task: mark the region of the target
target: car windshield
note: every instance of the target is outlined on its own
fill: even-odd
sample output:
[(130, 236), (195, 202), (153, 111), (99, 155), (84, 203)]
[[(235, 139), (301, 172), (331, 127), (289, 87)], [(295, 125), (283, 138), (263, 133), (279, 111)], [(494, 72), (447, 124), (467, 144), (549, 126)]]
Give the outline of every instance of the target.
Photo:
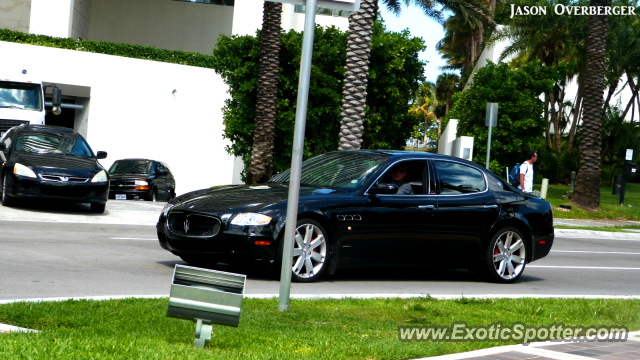
[(109, 171), (110, 174), (149, 174), (151, 170), (151, 161), (145, 160), (120, 160), (115, 162), (112, 166)]
[[(304, 185), (347, 191), (357, 188), (367, 177), (371, 175), (376, 168), (387, 161), (389, 157), (385, 155), (377, 154), (354, 152), (331, 152), (333, 153), (324, 154), (307, 160), (302, 163), (301, 178), (301, 184)], [(288, 183), (290, 176), (290, 170), (287, 170), (282, 173), (275, 176), (268, 182), (272, 183)]]
[(36, 133), (28, 133), (19, 135), (16, 141), (16, 151), (23, 152), (45, 154), (56, 154), (69, 155), (87, 158), (93, 157), (94, 155), (89, 147), (82, 137), (72, 134), (67, 135)]
[(38, 84), (7, 82), (2, 81), (0, 84), (0, 108), (8, 108), (38, 111), (42, 111), (42, 99), (41, 86)]

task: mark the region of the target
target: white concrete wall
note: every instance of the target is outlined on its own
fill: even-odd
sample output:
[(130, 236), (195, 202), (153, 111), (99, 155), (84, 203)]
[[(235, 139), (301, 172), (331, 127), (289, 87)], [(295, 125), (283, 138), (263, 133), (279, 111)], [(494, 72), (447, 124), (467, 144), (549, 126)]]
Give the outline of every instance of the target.
[[(211, 54), (216, 41), (220, 35), (231, 35), (234, 16), (234, 7), (169, 0), (91, 0), (89, 23), (89, 40), (114, 42), (156, 47), (161, 49), (178, 50)], [(251, 22), (251, 19), (242, 17), (241, 21)]]
[[(473, 153), (474, 137), (462, 136), (454, 140), (453, 146), (453, 150), (451, 155), (460, 158), (465, 159), (471, 161), (473, 157)], [(464, 157), (465, 149), (468, 149), (468, 156)]]
[[(45, 82), (91, 87), (91, 95), (86, 122), (80, 130), (86, 133), (90, 146), (96, 151), (108, 151), (108, 158), (100, 162), (108, 168), (115, 160), (125, 158), (151, 158), (167, 162), (175, 174), (178, 194), (215, 185), (229, 184), (239, 177), (233, 174), (235, 159), (225, 153), (224, 148), (228, 143), (222, 139), (222, 109), (227, 87), (213, 70), (194, 67), (67, 50), (4, 42), (0, 42), (0, 54), (13, 54), (12, 61), (30, 63), (34, 74), (38, 73)], [(0, 56), (0, 68), (4, 68), (8, 61)], [(35, 63), (30, 59), (47, 59)]]
[(458, 119), (450, 119), (444, 131), (441, 135), (438, 141), (438, 154), (449, 155), (453, 155), (453, 146), (456, 138)]
[[(334, 26), (344, 31), (348, 30), (348, 17), (337, 17), (326, 15), (322, 15), (316, 14), (315, 20), (316, 24), (326, 27)], [(291, 21), (290, 28), (300, 32), (304, 29), (305, 14), (299, 13), (293, 13), (291, 17)]]
[(32, 0), (31, 7), (29, 32), (35, 34), (46, 35), (56, 37), (61, 37), (65, 38), (70, 36), (72, 27), (73, 0)]
[(0, 0), (0, 29), (6, 29), (28, 33), (30, 25), (31, 0)]
[(77, 39), (83, 39), (87, 40), (89, 35), (89, 24), (90, 16), (91, 0), (73, 0), (72, 20), (71, 25), (72, 23), (70, 37)]

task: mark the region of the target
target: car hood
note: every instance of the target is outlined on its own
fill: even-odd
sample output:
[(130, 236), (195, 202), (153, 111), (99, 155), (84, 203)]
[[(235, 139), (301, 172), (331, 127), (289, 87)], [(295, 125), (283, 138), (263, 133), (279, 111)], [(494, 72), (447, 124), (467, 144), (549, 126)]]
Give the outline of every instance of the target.
[(33, 154), (18, 152), (14, 157), (14, 161), (31, 168), (38, 173), (42, 173), (56, 175), (66, 175), (75, 176), (94, 174), (103, 169), (98, 163), (96, 159), (90, 158), (84, 158), (75, 156), (54, 154)]
[(145, 180), (149, 178), (151, 176), (148, 174), (119, 174), (115, 173), (117, 174), (110, 174), (110, 180), (114, 181), (131, 180)]
[[(239, 186), (201, 190), (183, 195), (179, 198), (173, 210), (184, 210), (196, 212), (219, 213), (231, 210), (236, 210), (241, 211), (250, 208), (259, 208), (263, 207), (287, 200), (289, 189), (288, 185), (274, 184), (261, 184), (259, 185)], [(300, 192), (300, 197), (308, 195), (317, 194), (319, 189), (312, 187), (301, 187)]]

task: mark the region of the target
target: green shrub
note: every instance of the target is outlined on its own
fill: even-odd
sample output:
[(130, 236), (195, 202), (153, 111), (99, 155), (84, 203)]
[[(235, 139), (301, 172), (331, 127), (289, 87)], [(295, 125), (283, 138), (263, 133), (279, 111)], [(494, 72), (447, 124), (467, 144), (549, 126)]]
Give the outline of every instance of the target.
[(213, 68), (213, 56), (173, 50), (158, 49), (153, 47), (109, 42), (101, 42), (85, 40), (78, 40), (70, 38), (59, 38), (43, 35), (30, 34), (4, 29), (0, 30), (0, 41), (72, 50), (95, 53), (118, 56), (163, 62), (207, 68)]

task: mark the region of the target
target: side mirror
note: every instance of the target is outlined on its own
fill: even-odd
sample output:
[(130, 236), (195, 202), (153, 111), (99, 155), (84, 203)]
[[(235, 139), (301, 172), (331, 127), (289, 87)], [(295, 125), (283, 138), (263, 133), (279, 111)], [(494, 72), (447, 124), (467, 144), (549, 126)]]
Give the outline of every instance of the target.
[(168, 171), (166, 170), (157, 170), (156, 173), (158, 175), (163, 176), (168, 174)]
[(0, 151), (5, 151), (6, 149), (6, 144), (4, 142), (0, 142)]
[(378, 183), (371, 189), (375, 191), (372, 193), (379, 194), (396, 194), (398, 190), (398, 186), (396, 184), (388, 183)]
[(107, 158), (107, 152), (102, 151), (98, 151), (96, 155), (96, 158), (99, 159), (103, 159)]
[(53, 107), (60, 107), (62, 100), (62, 91), (58, 88), (56, 87), (52, 87), (52, 103)]

